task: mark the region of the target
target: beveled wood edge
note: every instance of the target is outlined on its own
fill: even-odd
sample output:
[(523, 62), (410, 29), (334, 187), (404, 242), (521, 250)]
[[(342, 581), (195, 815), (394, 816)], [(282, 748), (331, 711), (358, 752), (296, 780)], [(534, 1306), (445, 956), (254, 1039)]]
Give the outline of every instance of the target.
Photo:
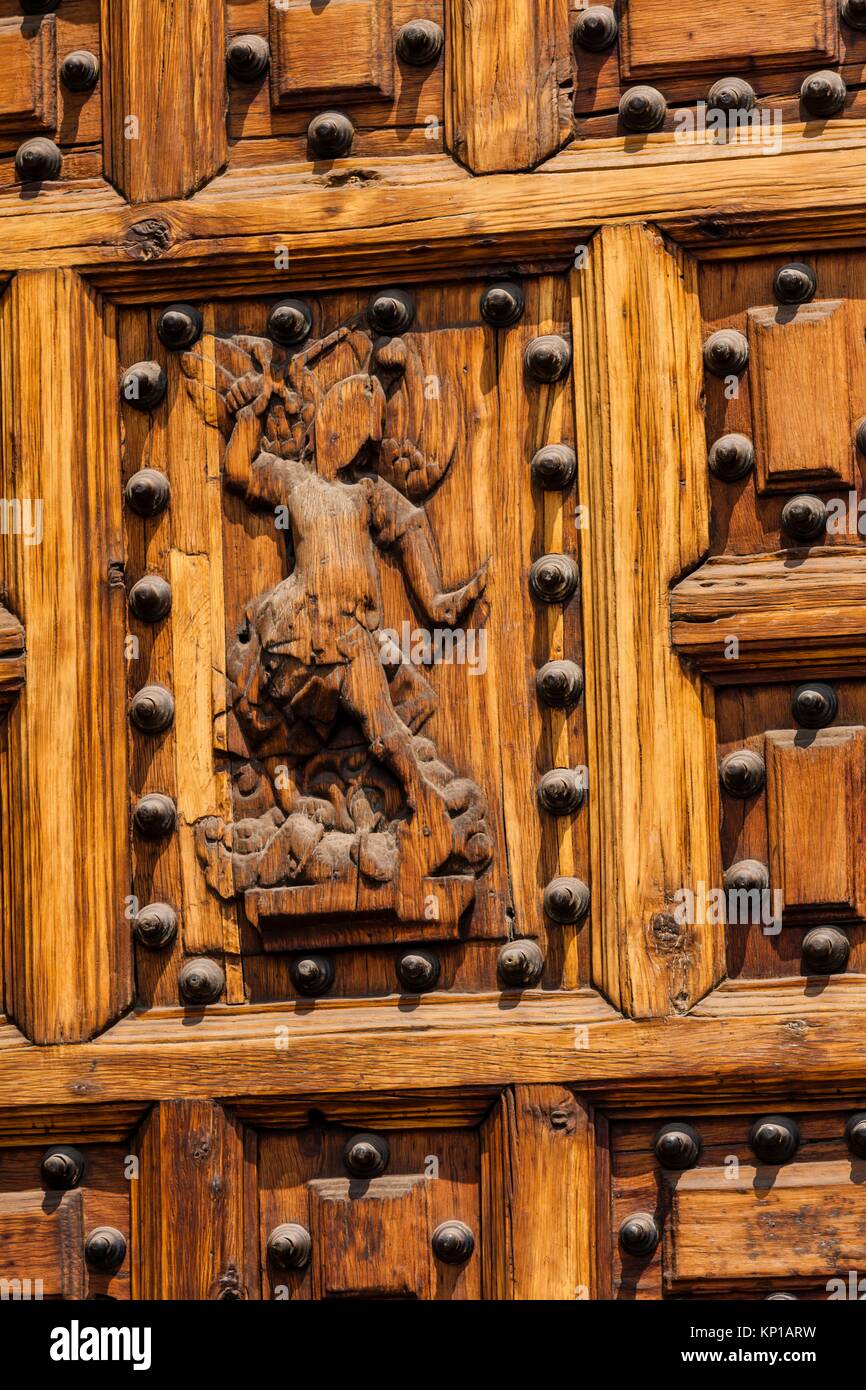
[(800, 1095), (830, 1084), (836, 1092), (866, 1090), (866, 1067), (858, 1005), (866, 1000), (866, 976), (847, 976), (826, 983), (798, 980), (727, 985), (707, 998), (688, 1017), (630, 1022), (608, 1011), (588, 1022), (586, 1000), (567, 996), (553, 1004), (528, 996), (506, 1008), (496, 1002), (474, 1002), (469, 1009), (419, 1007), (407, 1017), (394, 999), (384, 1008), (355, 1007), (331, 1011), (327, 1025), (281, 1006), (263, 1010), (208, 1009), (197, 1021), (174, 1014), (129, 1016), (95, 1043), (39, 1048), (24, 1042), (0, 1053), (0, 1113), (33, 1105), (77, 1106), (199, 1097), (250, 1103), (270, 1097), (428, 1091), (466, 1086), (475, 1090), (521, 1084), (563, 1083), (604, 1103), (646, 1103), (648, 1099), (721, 1101), (727, 1094), (778, 1092)]
[[(369, 255), (446, 266), (456, 250), (516, 257), (545, 240), (551, 254), (567, 254), (601, 225), (649, 219), (698, 256), (753, 254), (794, 235), (802, 247), (847, 244), (866, 233), (866, 122), (856, 121), (805, 138), (802, 127), (786, 127), (780, 154), (769, 156), (745, 144), (686, 149), (670, 135), (648, 136), (638, 147), (622, 139), (597, 142), (587, 149), (572, 145), (531, 173), (471, 176), (444, 155), (411, 159), (345, 160), (323, 175), (309, 166), (229, 169), (189, 199), (129, 206), (103, 179), (50, 187), (24, 207), (15, 189), (0, 195), (0, 271), (67, 266), (122, 272), (128, 283), (155, 284), (167, 266), (188, 263), (187, 275), (222, 272), (227, 280), (235, 259), (273, 256), (275, 244), (288, 246), (292, 264), (281, 285), (305, 281), (324, 256), (346, 255), (358, 263), (359, 244), (371, 247)], [(168, 245), (141, 234), (149, 222), (165, 227)]]

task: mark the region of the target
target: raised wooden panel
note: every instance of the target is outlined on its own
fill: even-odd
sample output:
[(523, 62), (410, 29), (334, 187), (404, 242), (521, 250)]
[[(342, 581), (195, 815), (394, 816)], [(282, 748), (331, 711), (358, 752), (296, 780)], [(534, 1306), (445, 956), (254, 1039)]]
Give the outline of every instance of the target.
[(46, 1211), (45, 1193), (41, 1192), (0, 1193), (0, 1287), (7, 1298), (10, 1287), (20, 1286), (29, 1292), (36, 1289), (43, 1298), (77, 1299), (83, 1297), (84, 1279), (82, 1196), (80, 1192), (66, 1193), (53, 1215)]
[(0, 18), (0, 132), (53, 129), (56, 123), (57, 107), (56, 46), (56, 24), (54, 14), (40, 19)]
[(834, 914), (866, 916), (866, 729), (836, 727), (817, 731), (774, 730), (766, 734), (767, 794), (771, 887), (781, 890), (785, 911), (796, 915), (798, 909), (821, 909)]
[(790, 67), (805, 62), (817, 66), (837, 56), (837, 7), (834, 0), (799, 0), (793, 5), (787, 0), (744, 0), (735, 10), (714, 0), (690, 0), (672, 5), (668, 0), (623, 0), (621, 42), (623, 73), (630, 81), (697, 70), (747, 70), (753, 67)]
[(853, 457), (852, 426), (856, 417), (852, 409), (848, 364), (849, 334), (845, 302), (831, 299), (797, 307), (773, 306), (750, 309), (748, 316), (752, 405), (758, 490), (807, 490), (810, 485), (853, 484)]
[[(288, 1133), (260, 1132), (257, 1149), (261, 1262), (264, 1297), (294, 1300), (360, 1297), (447, 1300), (477, 1299), (481, 1293), (480, 1200), (479, 1146), (477, 1131), (424, 1129), (381, 1130), (391, 1150), (385, 1173), (366, 1179), (350, 1178), (342, 1156), (353, 1130), (314, 1127)], [(286, 1270), (275, 1267), (267, 1252), (268, 1236), (278, 1225), (297, 1223), (310, 1232), (313, 1252), (304, 1268)], [(435, 1257), (430, 1240), (438, 1225), (459, 1220), (469, 1227), (476, 1243), (467, 1260), (451, 1265)]]
[(391, 0), (332, 0), (323, 6), (319, 0), (287, 0), (286, 4), (270, 6), (271, 86), (273, 104), (285, 105), (314, 96), (345, 101), (374, 95), (389, 96), (393, 93), (394, 47)]
[(846, 1159), (800, 1163), (775, 1170), (743, 1164), (735, 1174), (730, 1167), (702, 1168), (667, 1177), (671, 1203), (664, 1248), (665, 1286), (677, 1290), (707, 1281), (732, 1284), (740, 1281), (832, 1278), (862, 1265), (863, 1228), (866, 1217), (866, 1163)]

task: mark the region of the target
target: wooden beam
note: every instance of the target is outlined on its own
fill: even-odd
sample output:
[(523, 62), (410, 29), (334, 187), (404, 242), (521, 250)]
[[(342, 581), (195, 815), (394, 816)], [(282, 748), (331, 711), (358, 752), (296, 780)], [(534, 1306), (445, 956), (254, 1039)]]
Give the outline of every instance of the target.
[(507, 7), (507, 15), (498, 0), (446, 0), (446, 147), (475, 174), (530, 169), (553, 154), (571, 133), (572, 125), (562, 88), (572, 71), (567, 0), (520, 0), (520, 4)]
[(213, 177), (227, 159), (224, 0), (190, 0), (166, 5), (165, 0), (123, 0), (102, 6), (103, 130), (106, 175), (130, 202), (186, 197)]
[(860, 548), (816, 547), (806, 552), (787, 552), (768, 555), (714, 556), (673, 587), (671, 593), (672, 643), (681, 656), (717, 684), (797, 676), (807, 664), (809, 671), (861, 674), (866, 666), (866, 556)]
[(129, 930), (123, 900), (128, 892), (126, 734), (123, 645), (125, 618), (121, 541), (117, 363), (98, 298), (73, 272), (21, 273), (10, 286), (2, 306), (2, 497), (21, 503), (21, 527), (2, 536), (2, 574), (10, 605), (25, 623), (29, 682), (8, 719), (0, 757), (0, 795), (7, 1010), (27, 1036), (40, 1043), (75, 1042), (91, 1037), (117, 1017), (132, 999)]
[(147, 1300), (199, 1300), (235, 1296), (243, 1291), (243, 1137), (240, 1125), (220, 1106), (209, 1101), (166, 1101), (157, 1105), (146, 1118), (136, 1144), (140, 1172), (132, 1187), (134, 1247), (137, 1259), (135, 1297)]
[(590, 1108), (570, 1091), (558, 1086), (518, 1085), (503, 1092), (482, 1125), (482, 1220), (485, 1299), (570, 1301), (595, 1297), (595, 1241), (596, 1135)]
[(588, 519), (582, 534), (582, 588), (586, 678), (587, 743), (589, 748), (594, 982), (615, 1005), (635, 1018), (686, 1012), (722, 976), (724, 939), (720, 928), (679, 925), (673, 916), (677, 890), (722, 882), (717, 828), (719, 819), (712, 697), (684, 669), (669, 646), (668, 585), (708, 549), (708, 500), (703, 422), (698, 406), (701, 390), (701, 333), (694, 263), (680, 253), (671, 254), (652, 230), (637, 226), (606, 229), (589, 245), (586, 267), (573, 273), (579, 494)]

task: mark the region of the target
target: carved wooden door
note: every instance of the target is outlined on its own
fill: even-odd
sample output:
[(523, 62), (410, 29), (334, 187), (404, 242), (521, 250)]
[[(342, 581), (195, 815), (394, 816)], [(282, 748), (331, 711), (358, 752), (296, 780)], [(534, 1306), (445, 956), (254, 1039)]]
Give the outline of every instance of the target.
[(520, 0), (0, 0), (0, 148), (2, 423), (0, 1218), (0, 1297), (194, 1299), (825, 1299), (859, 1267), (866, 1151), (866, 1086), (858, 1017), (866, 989), (866, 503), (866, 148), (863, 125), (866, 6), (861, 0), (754, 0), (736, 20), (705, 0)]

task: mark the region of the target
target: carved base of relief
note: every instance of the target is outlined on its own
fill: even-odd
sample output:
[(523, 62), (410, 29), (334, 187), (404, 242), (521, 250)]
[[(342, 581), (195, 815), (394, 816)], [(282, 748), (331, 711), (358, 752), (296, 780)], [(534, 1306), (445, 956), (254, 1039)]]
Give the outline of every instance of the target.
[[(243, 897), (247, 917), (262, 932), (265, 951), (297, 950), (310, 947), (310, 925), (314, 924), (316, 945), (322, 947), (381, 943), (385, 926), (388, 939), (396, 943), (458, 939), (460, 919), (475, 900), (476, 882), (473, 876), (425, 877), (418, 882), (417, 900), (402, 898), (394, 884), (372, 888), (363, 884), (358, 874), (356, 882), (249, 891)], [(351, 915), (351, 926), (344, 922)]]

